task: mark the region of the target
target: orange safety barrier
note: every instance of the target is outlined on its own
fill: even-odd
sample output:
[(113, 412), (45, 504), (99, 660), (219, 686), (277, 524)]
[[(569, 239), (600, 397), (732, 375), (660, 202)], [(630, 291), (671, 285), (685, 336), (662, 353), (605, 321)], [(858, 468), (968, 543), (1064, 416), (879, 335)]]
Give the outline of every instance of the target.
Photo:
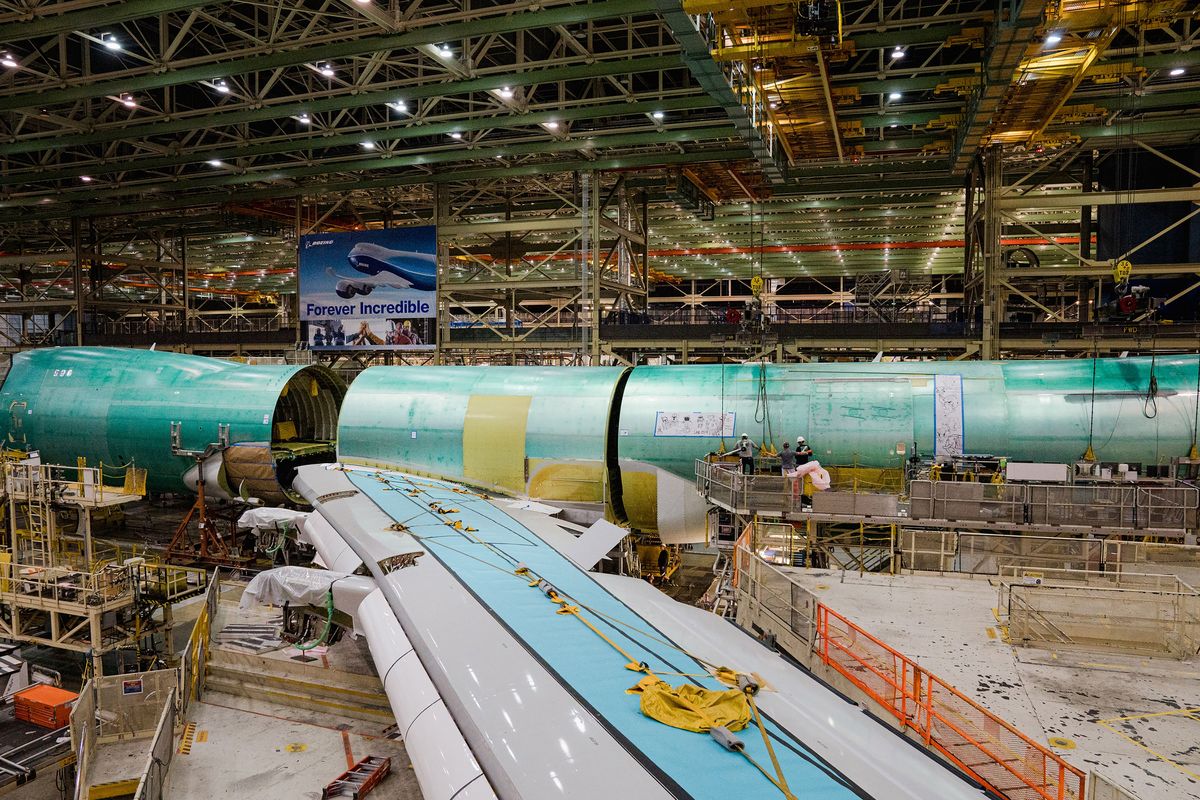
[(928, 671), (824, 605), (817, 604), (817, 649), (820, 659), (860, 688), (900, 721), (901, 725), (920, 734), (924, 741), (991, 790), (1010, 800), (1084, 800), (1085, 774)]

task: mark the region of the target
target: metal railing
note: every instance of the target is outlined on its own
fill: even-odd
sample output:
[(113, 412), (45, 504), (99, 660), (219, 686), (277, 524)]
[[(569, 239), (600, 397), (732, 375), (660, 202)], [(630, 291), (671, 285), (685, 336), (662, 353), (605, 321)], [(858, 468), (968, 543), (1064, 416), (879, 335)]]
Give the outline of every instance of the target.
[(160, 716), (159, 721), (151, 742), (150, 751), (137, 788), (134, 795), (134, 800), (163, 800), (166, 795), (166, 776), (169, 769), (174, 751), (174, 733), (177, 717), (176, 696), (177, 690), (172, 688)]
[[(127, 465), (119, 467), (107, 467), (68, 466), (5, 461), (4, 465), (5, 487), (10, 496), (21, 501), (46, 499), (81, 505), (100, 505), (128, 498), (139, 497), (146, 493), (146, 470)], [(113, 479), (117, 484), (105, 483)]]
[(0, 593), (18, 596), (27, 601), (38, 599), (48, 604), (74, 605), (97, 607), (131, 596), (133, 585), (131, 567), (109, 565), (93, 572), (76, 570), (66, 567), (52, 567), (5, 562), (0, 564)]
[(1031, 570), (1020, 567), (1003, 568), (999, 588), (998, 613), (1007, 619), (1010, 642), (1020, 645), (1075, 645), (1083, 649), (1168, 655), (1184, 660), (1200, 653), (1200, 592), (1174, 575), (1120, 571), (1113, 573), (1084, 570)]
[(940, 520), (1147, 530), (1187, 530), (1196, 528), (1200, 491), (1194, 487), (1143, 487), (1131, 485), (1057, 485), (914, 480), (910, 484), (910, 518), (917, 520)]
[(739, 540), (735, 556), (738, 623), (745, 627), (755, 626), (799, 658), (807, 654), (845, 678), (879, 706), (882, 712), (895, 718), (902, 729), (909, 729), (927, 746), (938, 751), (965, 772), (1001, 796), (1013, 800), (1086, 800), (1086, 774), (914, 662), (820, 602), (816, 596), (784, 571), (762, 560), (752, 548), (758, 544), (750, 525)]
[(1114, 573), (1133, 567), (1142, 572), (1200, 574), (1200, 547), (1180, 544), (1140, 542), (1120, 539), (1095, 539), (1072, 537), (904, 528), (900, 534), (900, 550), (903, 568), (907, 570), (985, 575), (997, 575), (1006, 567), (1032, 570), (1055, 569), (1084, 570)]
[(992, 790), (1010, 800), (1085, 800), (1086, 775), (1081, 771), (927, 670), (821, 603), (817, 608), (817, 644), (820, 660), (837, 671), (898, 720), (902, 728), (911, 728), (924, 742)]

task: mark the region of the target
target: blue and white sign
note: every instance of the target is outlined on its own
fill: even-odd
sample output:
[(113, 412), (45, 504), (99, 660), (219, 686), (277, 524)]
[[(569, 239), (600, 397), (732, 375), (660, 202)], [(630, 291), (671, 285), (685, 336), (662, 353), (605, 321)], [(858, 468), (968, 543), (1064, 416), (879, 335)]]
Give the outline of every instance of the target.
[(301, 237), (298, 256), (300, 315), (308, 347), (318, 350), (340, 349), (433, 349), (436, 344), (436, 284), (437, 280), (436, 227), (430, 226), (308, 235)]

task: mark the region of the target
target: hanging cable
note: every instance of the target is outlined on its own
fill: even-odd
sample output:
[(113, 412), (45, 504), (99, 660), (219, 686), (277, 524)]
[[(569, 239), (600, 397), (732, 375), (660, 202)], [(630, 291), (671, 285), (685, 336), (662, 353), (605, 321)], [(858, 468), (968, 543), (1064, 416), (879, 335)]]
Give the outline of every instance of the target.
[(1152, 353), (1147, 391), (1143, 403), (1142, 413), (1144, 417), (1148, 419), (1154, 419), (1158, 412), (1157, 405), (1158, 383), (1156, 373), (1156, 335), (1152, 335), (1151, 349)]
[(1095, 456), (1093, 447), (1095, 412), (1097, 370), (1098, 362), (1097, 344), (1094, 337), (1093, 343), (1091, 392), (1089, 414), (1089, 430), (1087, 447), (1083, 458), (1087, 461), (1095, 461)]
[[(1188, 458), (1193, 460), (1200, 459), (1200, 450), (1197, 445), (1197, 434), (1200, 429), (1200, 356), (1197, 359), (1197, 366), (1196, 385), (1194, 397), (1194, 405), (1195, 409), (1193, 422), (1191, 443), (1189, 451)], [(1198, 345), (1197, 351), (1200, 352), (1200, 345)]]

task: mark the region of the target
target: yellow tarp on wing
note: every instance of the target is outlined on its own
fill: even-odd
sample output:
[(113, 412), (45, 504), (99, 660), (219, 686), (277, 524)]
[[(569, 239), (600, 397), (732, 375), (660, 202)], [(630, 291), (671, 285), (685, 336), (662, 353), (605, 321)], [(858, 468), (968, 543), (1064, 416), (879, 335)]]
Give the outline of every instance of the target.
[(640, 708), (644, 715), (670, 726), (695, 732), (706, 732), (714, 726), (720, 726), (735, 732), (744, 728), (750, 723), (751, 712), (746, 696), (738, 689), (718, 691), (689, 684), (673, 687), (655, 676), (646, 676), (629, 693), (640, 693)]

